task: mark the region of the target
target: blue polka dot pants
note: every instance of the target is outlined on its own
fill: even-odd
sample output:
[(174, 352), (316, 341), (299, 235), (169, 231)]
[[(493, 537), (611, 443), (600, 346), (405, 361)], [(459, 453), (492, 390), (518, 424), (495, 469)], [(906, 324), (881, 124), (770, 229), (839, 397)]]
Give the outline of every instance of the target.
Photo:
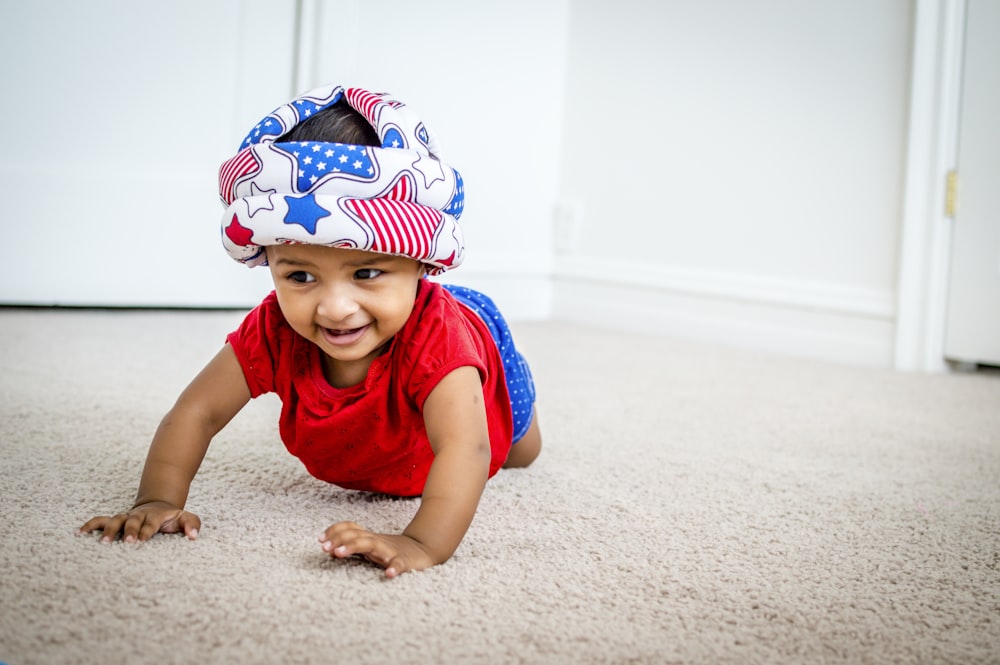
[(497, 345), (503, 363), (508, 391), (511, 403), (514, 427), (513, 443), (517, 442), (527, 433), (533, 418), (535, 398), (535, 387), (530, 370), (525, 360), (515, 347), (509, 327), (493, 301), (483, 294), (469, 288), (447, 284), (442, 286), (453, 295), (455, 299), (472, 310), (482, 319), (489, 329)]

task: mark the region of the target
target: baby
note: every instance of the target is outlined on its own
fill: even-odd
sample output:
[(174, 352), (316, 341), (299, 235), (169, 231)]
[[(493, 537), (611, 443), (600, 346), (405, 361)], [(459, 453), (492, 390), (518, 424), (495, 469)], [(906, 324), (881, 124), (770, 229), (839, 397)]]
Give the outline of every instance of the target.
[(160, 531), (197, 537), (201, 519), (184, 509), (190, 485), (212, 439), (253, 397), (273, 391), (283, 401), (279, 427), (283, 443), (315, 477), (342, 487), (401, 496), (422, 496), (418, 511), (401, 534), (377, 534), (356, 523), (341, 522), (328, 527), (320, 538), (321, 548), (335, 558), (362, 556), (384, 568), (387, 578), (449, 560), (470, 526), (486, 481), (502, 467), (527, 467), (542, 449), (530, 370), (514, 346), (506, 323), (490, 299), (469, 289), (440, 285), (425, 278), (459, 266), (465, 255), (459, 219), (464, 206), (464, 185), (458, 172), (441, 161), (435, 139), (406, 106), (384, 94), (331, 85), (312, 91), (275, 110), (250, 132), (237, 154), (220, 167), (220, 195), (228, 207), (223, 218), (222, 243), (233, 258), (250, 266), (268, 265), (276, 288), (248, 316), (167, 413), (153, 436), (133, 508), (117, 515), (94, 517), (80, 528), (83, 533), (101, 532), (101, 542), (147, 540)]

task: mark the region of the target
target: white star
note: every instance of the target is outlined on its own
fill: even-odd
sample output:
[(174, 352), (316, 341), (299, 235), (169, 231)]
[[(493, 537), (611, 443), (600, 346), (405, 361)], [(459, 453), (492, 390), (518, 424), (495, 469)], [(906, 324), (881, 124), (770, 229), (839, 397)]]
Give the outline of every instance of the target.
[(332, 149), (327, 149), (324, 155), (328, 158), (332, 156), (333, 156), (334, 152)]
[(439, 180), (445, 181), (444, 172), (440, 162), (430, 156), (422, 154), (412, 165), (414, 169), (422, 174), (425, 182), (425, 187), (430, 188), (431, 184)]
[(314, 153), (315, 152), (319, 152), (320, 151), (322, 146), (318, 144), (315, 144), (312, 149)]
[(351, 165), (356, 169), (360, 169), (362, 165), (362, 162), (360, 161), (356, 161)]
[(342, 154), (341, 156), (340, 154), (339, 161), (341, 163), (345, 163), (348, 161), (348, 157), (347, 156)]
[(265, 190), (261, 190), (255, 182), (251, 182), (251, 196), (244, 199), (247, 204), (249, 216), (252, 217), (260, 210), (273, 210), (274, 208), (270, 195), (277, 193), (275, 189)]
[(325, 162), (319, 162), (316, 167), (317, 170), (321, 171), (325, 170), (327, 166)]

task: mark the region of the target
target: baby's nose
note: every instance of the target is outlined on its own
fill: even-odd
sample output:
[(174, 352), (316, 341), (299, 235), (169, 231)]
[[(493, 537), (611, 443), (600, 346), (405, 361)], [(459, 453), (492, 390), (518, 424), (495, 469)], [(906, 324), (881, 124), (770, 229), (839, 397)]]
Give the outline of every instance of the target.
[(318, 314), (332, 323), (345, 321), (359, 309), (359, 305), (350, 293), (350, 289), (338, 286), (332, 286), (325, 290), (318, 307)]

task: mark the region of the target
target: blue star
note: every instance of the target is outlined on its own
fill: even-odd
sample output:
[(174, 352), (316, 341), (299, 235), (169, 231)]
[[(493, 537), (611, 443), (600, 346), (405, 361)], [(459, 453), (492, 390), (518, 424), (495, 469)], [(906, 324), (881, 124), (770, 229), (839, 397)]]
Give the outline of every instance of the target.
[(317, 204), (313, 193), (300, 197), (284, 196), (288, 210), (283, 220), (285, 224), (298, 224), (311, 234), (315, 236), (317, 221), (323, 217), (330, 216), (330, 212)]

